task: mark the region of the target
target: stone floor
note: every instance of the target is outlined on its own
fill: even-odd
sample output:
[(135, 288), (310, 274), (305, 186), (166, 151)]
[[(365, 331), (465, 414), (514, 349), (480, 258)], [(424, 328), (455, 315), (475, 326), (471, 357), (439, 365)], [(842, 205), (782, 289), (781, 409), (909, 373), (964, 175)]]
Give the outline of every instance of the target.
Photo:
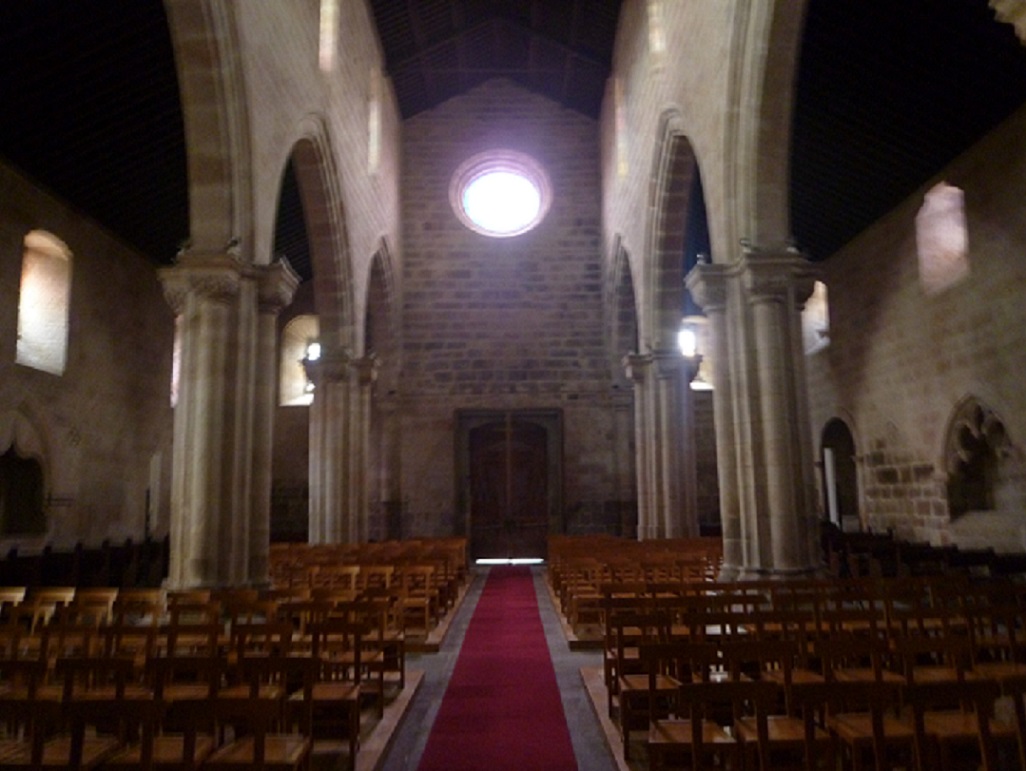
[[(433, 653), (410, 653), (407, 658), (408, 686), (386, 710), (384, 719), (378, 721), (364, 738), (357, 765), (358, 771), (399, 771), (416, 769), (456, 661), (461, 645), (484, 583), (485, 570), (476, 573), (472, 582), (440, 633), (438, 651)], [(619, 754), (619, 737), (609, 720), (600, 720), (605, 714), (604, 693), (596, 709), (596, 697), (589, 692), (588, 679), (594, 681), (596, 669), (601, 689), (601, 654), (598, 650), (585, 651), (571, 650), (564, 627), (555, 609), (545, 581), (544, 568), (533, 568), (541, 618), (561, 693), (578, 767), (587, 771), (610, 771), (627, 769), (617, 758)], [(610, 736), (617, 743), (610, 745)]]

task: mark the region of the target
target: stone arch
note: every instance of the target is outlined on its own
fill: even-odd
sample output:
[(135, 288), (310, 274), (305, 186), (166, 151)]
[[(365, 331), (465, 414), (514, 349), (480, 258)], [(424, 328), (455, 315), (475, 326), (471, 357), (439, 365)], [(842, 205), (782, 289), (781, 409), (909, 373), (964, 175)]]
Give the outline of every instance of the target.
[(641, 342), (654, 350), (670, 350), (675, 349), (685, 298), (683, 261), (690, 197), (696, 188), (694, 181), (698, 168), (695, 152), (684, 131), (681, 115), (674, 109), (661, 116), (655, 161), (650, 186), (650, 209), (653, 213), (648, 238), (648, 309), (641, 319)]
[(737, 245), (743, 237), (764, 249), (789, 245), (791, 234), (789, 204), (789, 171), (794, 89), (807, 0), (775, 0), (767, 3), (739, 4), (735, 22), (728, 90), (728, 111), (725, 163), (727, 186), (725, 200), (733, 202), (733, 212), (728, 214), (727, 245)]
[(249, 135), (244, 83), (236, 23), (230, 6), (218, 0), (167, 0), (165, 4), (174, 51), (181, 97), (186, 145), (189, 186), (189, 231), (190, 251), (223, 253), (232, 243), (253, 244)]
[(638, 350), (638, 326), (637, 297), (630, 262), (629, 254), (618, 236), (614, 245), (613, 266), (607, 292), (607, 316), (609, 327), (609, 347), (611, 380), (615, 387), (626, 390), (631, 387), (623, 362), (625, 356)]
[(366, 357), (373, 357), (376, 367), (376, 381), (371, 392), (368, 440), (367, 484), (368, 488), (368, 537), (377, 540), (397, 539), (402, 535), (401, 506), (399, 415), (397, 410), (400, 385), (402, 340), (398, 315), (401, 304), (398, 300), (394, 261), (387, 242), (383, 238), (371, 261), (366, 297), (363, 347)]
[(846, 530), (855, 529), (860, 521), (859, 490), (857, 466), (857, 445), (854, 433), (844, 419), (834, 416), (825, 423), (820, 435), (820, 456), (822, 476), (823, 506), (826, 518)]
[(973, 512), (994, 511), (1014, 507), (1024, 496), (1024, 471), (1020, 456), (1012, 442), (1003, 419), (991, 408), (973, 395), (967, 395), (956, 404), (945, 433), (944, 467), (947, 477), (947, 493), (949, 513), (952, 520)]
[(393, 260), (386, 239), (381, 239), (379, 248), (372, 258), (367, 286), (363, 348), (366, 355), (374, 355), (379, 362), (378, 380), (381, 390), (386, 393), (398, 389), (401, 349), (400, 324), (398, 316), (398, 304)]
[(40, 497), (42, 521), (39, 528), (33, 527), (31, 532), (17, 533), (0, 533), (0, 537), (18, 537), (22, 535), (33, 537), (44, 537), (55, 528), (45, 503), (53, 494), (57, 464), (53, 454), (54, 443), (50, 439), (46, 426), (36, 415), (34, 409), (24, 402), (18, 408), (0, 414), (0, 456), (5, 456), (34, 465), (40, 476), (38, 493)]
[(320, 320), (321, 341), (326, 350), (340, 349), (356, 352), (358, 340), (354, 308), (352, 269), (339, 174), (331, 152), (326, 128), (320, 118), (310, 117), (300, 124), (300, 137), (293, 146), (292, 155), (308, 235), (316, 311)]

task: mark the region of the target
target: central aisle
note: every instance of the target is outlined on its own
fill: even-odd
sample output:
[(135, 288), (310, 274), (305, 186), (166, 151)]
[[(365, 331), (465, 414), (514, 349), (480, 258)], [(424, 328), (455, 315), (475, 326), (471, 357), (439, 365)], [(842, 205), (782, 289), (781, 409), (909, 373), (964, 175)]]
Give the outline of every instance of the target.
[(493, 567), (481, 594), (419, 766), (422, 771), (494, 770), (577, 769), (576, 762), (553, 666), (543, 630), (532, 575), (527, 567)]

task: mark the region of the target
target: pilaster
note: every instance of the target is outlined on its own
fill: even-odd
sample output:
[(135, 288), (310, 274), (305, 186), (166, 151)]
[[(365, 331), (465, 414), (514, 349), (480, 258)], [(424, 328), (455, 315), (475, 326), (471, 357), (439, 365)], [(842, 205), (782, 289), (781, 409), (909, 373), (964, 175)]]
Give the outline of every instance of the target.
[(654, 494), (656, 483), (654, 476), (654, 448), (651, 440), (654, 433), (651, 429), (654, 412), (651, 395), (651, 381), (650, 372), (652, 361), (650, 356), (634, 352), (624, 357), (623, 362), (627, 377), (631, 380), (634, 389), (635, 421), (635, 441), (637, 484), (638, 518), (637, 535), (638, 541), (661, 537), (660, 529), (655, 517)]
[(350, 465), (349, 452), (350, 439), (348, 418), (350, 409), (349, 353), (342, 349), (324, 350), (319, 360), (306, 362), (307, 374), (315, 388), (310, 413), (309, 469), (310, 489), (309, 542), (313, 544), (345, 543), (349, 537), (350, 503), (348, 498)]

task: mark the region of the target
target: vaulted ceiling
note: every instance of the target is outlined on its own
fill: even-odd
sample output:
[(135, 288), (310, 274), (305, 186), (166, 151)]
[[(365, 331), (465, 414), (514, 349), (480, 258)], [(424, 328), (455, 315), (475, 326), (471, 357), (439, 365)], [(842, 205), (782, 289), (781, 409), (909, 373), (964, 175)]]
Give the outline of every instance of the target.
[[(986, 0), (811, 0), (808, 12), (797, 86), (792, 153), (792, 230), (800, 247), (814, 259), (826, 258), (910, 193), (1026, 100), (1026, 51), (1010, 26), (996, 22)], [(3, 0), (0, 4), (0, 156), (159, 263), (168, 263), (188, 231), (184, 134), (171, 46), (162, 0)], [(621, 0), (369, 0), (403, 117), (415, 115), (494, 76), (503, 76), (582, 114), (597, 118), (610, 64)], [(302, 275), (310, 275), (304, 227), (294, 177), (286, 170), (274, 248), (287, 254)]]

